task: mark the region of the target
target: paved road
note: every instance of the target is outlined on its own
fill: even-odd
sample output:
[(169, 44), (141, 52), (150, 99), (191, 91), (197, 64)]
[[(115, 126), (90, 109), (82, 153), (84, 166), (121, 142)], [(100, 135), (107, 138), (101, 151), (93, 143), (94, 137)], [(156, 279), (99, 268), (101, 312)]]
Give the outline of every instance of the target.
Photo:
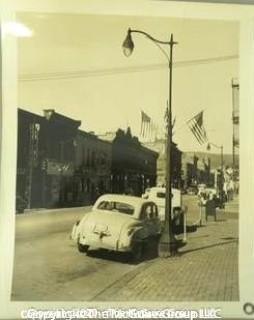
[(92, 256), (87, 256), (78, 252), (76, 246), (69, 238), (71, 228), (75, 221), (81, 217), (89, 208), (75, 209), (31, 213), (17, 216), (16, 227), (16, 242), (12, 300), (25, 301), (37, 301), (64, 300), (68, 301), (75, 300), (85, 301), (89, 300), (103, 290), (127, 273), (138, 267), (128, 263), (126, 255), (115, 254), (102, 252), (91, 252)]
[[(110, 286), (135, 269), (141, 268), (148, 262), (146, 261), (138, 265), (133, 265), (129, 263), (126, 255), (94, 251), (89, 256), (79, 253), (75, 245), (69, 238), (72, 226), (76, 220), (80, 219), (90, 208), (85, 206), (84, 208), (74, 208), (58, 210), (45, 210), (17, 215), (16, 222), (16, 241), (14, 271), (12, 300), (23, 301), (48, 301), (52, 300), (73, 301), (86, 301), (91, 300)], [(195, 197), (188, 196), (184, 198), (184, 203), (190, 207), (187, 220), (195, 221), (198, 217), (197, 202)]]

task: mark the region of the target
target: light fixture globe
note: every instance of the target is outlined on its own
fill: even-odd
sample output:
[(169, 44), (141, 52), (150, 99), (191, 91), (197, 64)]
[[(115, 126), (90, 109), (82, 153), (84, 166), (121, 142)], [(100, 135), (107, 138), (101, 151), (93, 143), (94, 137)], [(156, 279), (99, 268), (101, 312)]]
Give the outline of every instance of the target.
[(123, 52), (126, 57), (129, 57), (132, 53), (134, 49), (134, 45), (131, 35), (131, 30), (129, 27), (127, 34), (127, 35), (122, 45)]

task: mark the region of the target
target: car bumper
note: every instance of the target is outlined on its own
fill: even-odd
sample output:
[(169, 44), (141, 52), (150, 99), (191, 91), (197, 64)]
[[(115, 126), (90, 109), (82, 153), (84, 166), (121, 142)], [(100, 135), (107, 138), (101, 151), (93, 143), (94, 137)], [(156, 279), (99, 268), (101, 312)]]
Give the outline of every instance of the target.
[(80, 244), (95, 248), (106, 249), (111, 251), (122, 252), (129, 252), (131, 251), (131, 247), (129, 242), (127, 243), (120, 242), (119, 240), (112, 240), (105, 237), (101, 238), (100, 239), (98, 235), (92, 234), (91, 235), (80, 237), (79, 240)]

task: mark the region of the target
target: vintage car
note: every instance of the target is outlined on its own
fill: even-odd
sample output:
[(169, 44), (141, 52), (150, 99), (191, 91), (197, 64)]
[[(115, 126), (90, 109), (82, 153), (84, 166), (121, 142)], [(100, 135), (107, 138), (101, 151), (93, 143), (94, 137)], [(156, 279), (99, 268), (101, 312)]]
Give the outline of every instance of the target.
[(223, 202), (221, 198), (220, 197), (219, 190), (218, 192), (217, 188), (206, 187), (201, 193), (200, 191), (199, 198), (201, 203), (204, 207), (206, 204), (207, 200), (213, 200), (215, 204), (215, 207), (218, 207), (223, 208)]
[[(176, 234), (182, 234), (184, 231), (184, 226), (185, 222), (184, 215), (187, 211), (187, 207), (182, 206), (182, 194), (181, 190), (174, 188), (172, 188), (172, 206), (171, 215), (173, 226), (173, 232)], [(159, 218), (161, 222), (162, 228), (164, 227), (165, 217), (165, 212), (166, 192), (166, 188), (164, 187), (151, 187), (153, 188), (148, 188), (142, 196), (142, 198), (155, 202), (158, 208), (159, 216)]]
[(81, 221), (79, 221), (73, 226), (71, 238), (77, 242), (79, 252), (87, 252), (90, 247), (101, 248), (116, 251), (131, 253), (132, 258), (135, 262), (141, 259), (144, 246), (148, 244), (151, 239), (158, 239), (161, 231), (160, 221), (158, 217), (158, 209), (156, 205), (153, 201), (147, 200), (137, 197), (124, 195), (106, 194), (98, 198), (91, 211), (85, 214)]
[[(160, 220), (163, 221), (165, 220), (165, 208), (166, 188), (164, 187), (151, 187), (153, 188), (146, 189), (145, 193), (142, 196), (142, 198), (151, 200), (151, 201), (155, 202), (158, 207), (159, 215)], [(176, 214), (177, 214), (183, 210), (182, 205), (182, 197), (180, 189), (172, 188), (172, 219), (175, 213)]]
[(197, 195), (198, 193), (198, 187), (196, 186), (189, 186), (186, 190), (186, 194), (189, 195)]

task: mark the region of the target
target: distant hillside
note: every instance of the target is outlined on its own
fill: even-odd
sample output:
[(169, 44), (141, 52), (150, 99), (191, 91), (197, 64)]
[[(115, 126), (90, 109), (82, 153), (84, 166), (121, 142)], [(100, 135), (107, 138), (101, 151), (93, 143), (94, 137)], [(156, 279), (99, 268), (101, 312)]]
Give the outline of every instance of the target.
[[(214, 169), (215, 169), (221, 166), (221, 156), (220, 154), (201, 152), (184, 152), (184, 153), (188, 158), (191, 157), (193, 158), (194, 154), (199, 158), (199, 160), (210, 158), (211, 162), (211, 168)], [(232, 158), (232, 154), (223, 154), (223, 157), (225, 165), (232, 166), (232, 162), (233, 162)], [(235, 156), (236, 165), (239, 165), (239, 157), (240, 156), (236, 155)]]

